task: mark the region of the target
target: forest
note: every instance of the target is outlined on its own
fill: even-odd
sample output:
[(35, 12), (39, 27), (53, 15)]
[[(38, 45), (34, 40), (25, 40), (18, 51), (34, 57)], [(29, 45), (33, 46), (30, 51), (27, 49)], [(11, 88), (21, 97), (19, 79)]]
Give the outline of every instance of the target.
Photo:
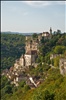
[(8, 34), (2, 33), (1, 36), (1, 70), (8, 68), (8, 69), (12, 66), (13, 66), (14, 63), (16, 59), (18, 59), (21, 55), (25, 53), (25, 48), (24, 50), (25, 44), (25, 36), (17, 34)]

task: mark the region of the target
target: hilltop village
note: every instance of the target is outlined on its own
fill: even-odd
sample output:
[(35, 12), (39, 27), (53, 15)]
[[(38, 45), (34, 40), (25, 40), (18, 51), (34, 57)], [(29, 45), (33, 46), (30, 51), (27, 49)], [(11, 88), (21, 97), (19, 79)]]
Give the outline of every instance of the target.
[[(39, 78), (33, 77), (28, 73), (29, 74), (25, 74), (25, 71), (28, 71), (29, 67), (30, 66), (34, 66), (36, 68), (38, 64), (37, 62), (36, 64), (36, 60), (38, 57), (39, 51), (39, 47), (41, 43), (42, 42), (40, 42), (43, 37), (45, 38), (43, 39), (51, 39), (52, 37), (52, 30), (50, 27), (50, 32), (45, 32), (38, 34), (36, 38), (35, 39), (31, 36), (26, 36), (25, 49), (25, 54), (23, 54), (20, 58), (16, 60), (13, 66), (12, 67), (11, 66), (9, 70), (7, 69), (4, 71), (3, 71), (2, 75), (6, 75), (7, 76), (10, 81), (11, 79), (11, 84), (16, 84), (14, 85), (19, 86), (19, 82), (22, 80), (25, 80), (26, 81), (26, 85), (27, 83), (32, 89), (32, 87), (36, 87), (40, 84), (42, 84), (40, 83), (44, 81), (44, 80)], [(65, 58), (61, 58), (59, 62), (59, 64), (60, 68), (59, 66), (60, 72), (61, 74), (65, 74), (66, 72), (66, 59)], [(50, 57), (50, 59), (56, 58), (58, 55), (56, 54), (52, 54)], [(62, 56), (60, 55), (59, 55), (60, 57)], [(63, 65), (63, 69), (62, 67)], [(52, 68), (52, 65), (51, 66)]]

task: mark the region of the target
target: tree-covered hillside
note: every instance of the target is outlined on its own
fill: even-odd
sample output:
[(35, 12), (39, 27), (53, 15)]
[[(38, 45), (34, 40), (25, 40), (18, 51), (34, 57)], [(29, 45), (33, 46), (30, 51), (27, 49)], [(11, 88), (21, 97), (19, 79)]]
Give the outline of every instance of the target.
[[(57, 34), (53, 34), (51, 39), (44, 39), (43, 37), (39, 46), (38, 60), (37, 58), (36, 62), (38, 62), (38, 66), (36, 68), (33, 66), (29, 66), (29, 68), (26, 68), (25, 72), (24, 73), (25, 75), (29, 75), (28, 74), (37, 79), (37, 81), (39, 80), (38, 77), (43, 81), (37, 86), (39, 87), (35, 88), (31, 89), (29, 85), (25, 83), (27, 82), (23, 80), (20, 83), (19, 81), (19, 86), (17, 87), (11, 84), (10, 85), (10, 80), (8, 80), (6, 76), (2, 76), (1, 81), (1, 100), (66, 100), (66, 75), (64, 75), (64, 76), (60, 74), (59, 65), (58, 67), (60, 57), (64, 57), (66, 60), (66, 33), (62, 34), (56, 33)], [(3, 69), (11, 67), (14, 63), (15, 59), (19, 58), (23, 52), (24, 50), (25, 37), (21, 35), (10, 35), (10, 34), (8, 35), (2, 34), (1, 41), (1, 45), (2, 65)], [(53, 61), (50, 60), (50, 55), (52, 54), (56, 54), (59, 55), (55, 58), (51, 60)], [(51, 65), (52, 63), (52, 67)], [(60, 55), (62, 56), (59, 56)]]
[(1, 37), (1, 69), (11, 68), (9, 67), (13, 66), (14, 63), (16, 59), (20, 57), (25, 51), (24, 52), (25, 40), (25, 36), (17, 34), (3, 34), (2, 32)]
[(47, 80), (46, 78), (42, 84), (41, 83), (39, 87), (33, 89), (29, 89), (31, 88), (27, 85), (26, 85), (24, 81), (21, 81), (19, 86), (17, 87), (12, 86), (14, 85), (10, 85), (10, 83), (5, 76), (2, 77), (1, 84), (1, 97), (2, 99), (0, 100), (66, 100), (66, 77), (64, 77), (61, 75), (60, 74), (59, 69), (50, 69), (47, 71), (48, 75)]
[[(59, 33), (55, 33), (57, 34), (53, 34), (51, 39), (47, 40), (49, 39), (46, 39), (42, 38), (41, 41), (39, 48), (39, 57), (37, 61), (40, 62), (49, 61), (45, 58), (47, 58), (51, 55), (50, 54), (54, 53), (61, 54), (62, 53), (63, 54), (66, 50), (66, 33), (61, 34)], [(55, 48), (59, 50), (54, 50)]]

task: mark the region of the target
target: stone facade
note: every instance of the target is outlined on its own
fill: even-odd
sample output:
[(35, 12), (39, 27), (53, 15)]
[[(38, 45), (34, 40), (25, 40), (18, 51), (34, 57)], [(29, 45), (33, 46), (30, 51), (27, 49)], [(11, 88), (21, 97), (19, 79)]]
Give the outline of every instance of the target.
[(24, 56), (23, 54), (19, 60), (19, 62), (21, 66), (25, 66), (25, 61)]
[(28, 66), (33, 64), (34, 63), (35, 63), (37, 57), (38, 49), (38, 42), (39, 42), (37, 38), (34, 40), (33, 41), (32, 37), (28, 36), (30, 37), (26, 37), (26, 44), (25, 48), (26, 52), (24, 56), (25, 61), (24, 59), (25, 62), (25, 66)]
[(31, 50), (37, 50), (38, 48), (38, 43), (35, 41), (30, 40), (32, 41), (30, 42), (26, 42), (26, 46), (25, 47), (26, 53), (30, 51)]
[(51, 54), (50, 56), (50, 60), (59, 56), (59, 57), (63, 56), (60, 54)]
[(27, 54), (25, 54), (25, 66), (27, 66), (31, 65), (31, 55)]
[(57, 54), (51, 54), (50, 56), (50, 60), (57, 57), (58, 56), (60, 55)]
[(28, 66), (33, 64), (34, 63), (35, 63), (37, 56), (37, 51), (36, 50), (32, 50), (28, 52), (27, 52), (24, 57), (25, 59), (25, 66)]

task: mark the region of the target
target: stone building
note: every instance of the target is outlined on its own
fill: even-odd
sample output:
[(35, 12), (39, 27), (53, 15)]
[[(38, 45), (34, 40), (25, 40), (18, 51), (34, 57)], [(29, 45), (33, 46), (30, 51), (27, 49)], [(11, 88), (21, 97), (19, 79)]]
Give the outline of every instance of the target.
[(38, 34), (38, 37), (34, 39), (33, 40), (32, 36), (26, 36), (26, 41), (25, 52), (26, 50), (25, 55), (22, 56), (21, 61), (22, 62), (20, 62), (22, 66), (26, 66), (33, 65), (35, 63), (38, 56), (39, 49), (38, 49), (40, 42), (40, 41), (42, 38), (43, 36), (45, 40), (46, 39), (51, 39), (52, 29), (50, 27), (50, 34), (49, 32), (45, 32)]
[(23, 60), (22, 63), (23, 61), (23, 66), (28, 66), (33, 64), (34, 63), (35, 63), (37, 57), (38, 49), (38, 43), (37, 43), (35, 39), (35, 41), (31, 39), (30, 41), (26, 42), (26, 44), (25, 48), (26, 52), (22, 60)]
[(32, 50), (28, 52), (25, 54), (25, 66), (27, 66), (31, 65), (36, 62), (37, 54), (37, 50)]
[(51, 39), (52, 35), (52, 29), (51, 26), (49, 32), (44, 32), (39, 34), (38, 36), (39, 42), (42, 38), (43, 36), (45, 40), (46, 39)]
[(57, 57), (58, 56), (60, 55), (57, 54), (51, 54), (50, 56), (50, 60)]
[(25, 66), (25, 60), (24, 55), (22, 55), (19, 60), (19, 62), (21, 66)]

